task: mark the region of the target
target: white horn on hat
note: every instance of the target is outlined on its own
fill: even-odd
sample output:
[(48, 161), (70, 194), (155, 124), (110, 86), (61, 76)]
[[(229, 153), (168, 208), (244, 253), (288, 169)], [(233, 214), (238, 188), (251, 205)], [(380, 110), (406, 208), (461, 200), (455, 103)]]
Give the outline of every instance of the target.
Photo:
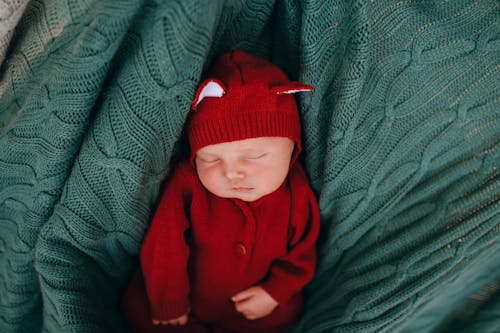
[(294, 94), (298, 92), (311, 91), (313, 90), (313, 86), (299, 82), (295, 81), (291, 81), (271, 88), (271, 91), (277, 94), (277, 95), (286, 94)]
[(194, 111), (198, 105), (204, 98), (209, 97), (216, 97), (221, 98), (226, 92), (226, 88), (224, 84), (220, 81), (216, 79), (208, 79), (201, 83), (198, 89), (191, 107)]

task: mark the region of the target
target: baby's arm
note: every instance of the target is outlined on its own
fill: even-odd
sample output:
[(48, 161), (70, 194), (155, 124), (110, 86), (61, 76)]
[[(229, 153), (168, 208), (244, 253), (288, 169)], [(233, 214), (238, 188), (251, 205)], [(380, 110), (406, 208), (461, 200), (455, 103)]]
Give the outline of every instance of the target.
[(141, 266), (145, 281), (147, 295), (151, 306), (152, 320), (160, 322), (182, 322), (181, 318), (187, 313), (190, 306), (188, 294), (190, 289), (187, 268), (189, 253), (189, 248), (185, 241), (185, 231), (190, 227), (185, 210), (191, 196), (191, 188), (189, 179), (178, 167), (172, 176), (165, 189), (141, 248)]
[(290, 181), (292, 192), (291, 221), (289, 226), (288, 247), (287, 254), (275, 260), (271, 266), (268, 278), (259, 285), (274, 299), (280, 304), (284, 304), (292, 297), (301, 292), (301, 290), (313, 277), (316, 266), (316, 243), (319, 231), (320, 221), (320, 217), (318, 205), (314, 194), (307, 181), (307, 177), (298, 163), (290, 175)]

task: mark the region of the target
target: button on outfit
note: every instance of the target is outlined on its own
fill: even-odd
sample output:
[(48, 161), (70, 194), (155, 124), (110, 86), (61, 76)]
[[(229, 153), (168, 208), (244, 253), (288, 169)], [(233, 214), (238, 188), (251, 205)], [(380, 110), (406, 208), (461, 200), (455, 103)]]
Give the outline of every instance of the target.
[(243, 242), (239, 242), (234, 245), (234, 250), (235, 254), (239, 257), (242, 257), (246, 255), (247, 251), (247, 249), (244, 243)]

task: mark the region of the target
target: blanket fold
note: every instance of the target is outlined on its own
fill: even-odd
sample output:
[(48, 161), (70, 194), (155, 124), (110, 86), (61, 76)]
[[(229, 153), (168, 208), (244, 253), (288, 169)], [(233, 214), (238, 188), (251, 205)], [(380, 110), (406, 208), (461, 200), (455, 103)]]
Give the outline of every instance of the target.
[(301, 158), (320, 203), (322, 227), (318, 246), (319, 264), (315, 278), (306, 288), (306, 310), (292, 332), (464, 332), (498, 332), (500, 252), (498, 117), (500, 108), (500, 4), (495, 0), (441, 1), (254, 0), (250, 1), (58, 0), (31, 0), (13, 32), (0, 69), (0, 323), (0, 332), (128, 332), (118, 308), (121, 294), (137, 264), (139, 249), (173, 156), (186, 147), (183, 126), (203, 70), (220, 54), (236, 48), (268, 59), (284, 69), (292, 79), (314, 85), (315, 92), (299, 96), (303, 130), (303, 151)]

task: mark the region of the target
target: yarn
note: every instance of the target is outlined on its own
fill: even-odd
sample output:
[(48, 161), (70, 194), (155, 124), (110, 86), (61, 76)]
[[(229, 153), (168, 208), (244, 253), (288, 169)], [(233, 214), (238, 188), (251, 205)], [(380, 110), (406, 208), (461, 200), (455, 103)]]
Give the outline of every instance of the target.
[(455, 1), (324, 0), (240, 1), (67, 0), (63, 1), (30, 0), (9, 39), (0, 71), (0, 332), (127, 332), (119, 310), (120, 296), (137, 264), (139, 249), (172, 157), (185, 146), (182, 129), (203, 72), (218, 55), (236, 48), (266, 58), (284, 70), (291, 79), (312, 84), (315, 92), (297, 96), (302, 120), (302, 160), (320, 203), (322, 226), (318, 251), (320, 260), (316, 276), (306, 288), (306, 306), (302, 319), (291, 332), (447, 332), (498, 332), (498, 282), (500, 278), (498, 139), (500, 32), (500, 4), (495, 0)]

